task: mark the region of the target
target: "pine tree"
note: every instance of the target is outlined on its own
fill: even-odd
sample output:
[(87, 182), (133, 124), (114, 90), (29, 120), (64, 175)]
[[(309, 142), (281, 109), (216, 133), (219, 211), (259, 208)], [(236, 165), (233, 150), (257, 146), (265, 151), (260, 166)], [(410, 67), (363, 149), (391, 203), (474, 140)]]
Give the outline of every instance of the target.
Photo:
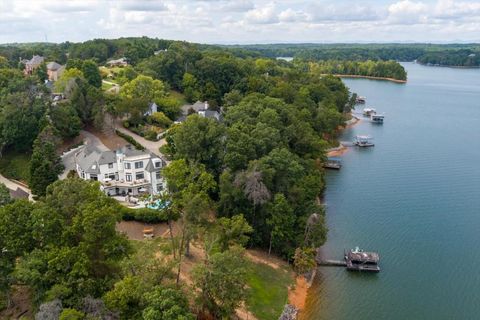
[(52, 126), (47, 126), (42, 131), (34, 142), (32, 157), (30, 163), (30, 186), (33, 193), (38, 196), (44, 196), (48, 185), (49, 185), (58, 179), (58, 175), (62, 172), (63, 168), (60, 157), (56, 154), (55, 141)]

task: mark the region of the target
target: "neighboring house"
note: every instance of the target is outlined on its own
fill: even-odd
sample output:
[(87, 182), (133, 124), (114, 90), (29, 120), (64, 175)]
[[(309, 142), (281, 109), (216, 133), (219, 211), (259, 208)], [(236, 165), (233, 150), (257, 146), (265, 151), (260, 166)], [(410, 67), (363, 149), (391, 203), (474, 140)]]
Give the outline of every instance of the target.
[(24, 73), (26, 75), (31, 75), (44, 61), (44, 57), (36, 55), (35, 55), (29, 60), (21, 60), (21, 62), (25, 64)]
[(114, 60), (107, 61), (107, 63), (106, 63), (109, 67), (120, 66), (127, 66), (128, 64), (127, 58), (123, 57), (122, 58)]
[(207, 118), (212, 118), (218, 120), (216, 121), (221, 121), (223, 120), (223, 116), (217, 111), (209, 109), (209, 107), (208, 102), (204, 102), (198, 101), (195, 104), (191, 105), (184, 105), (181, 107), (182, 113), (182, 115), (174, 122), (179, 123), (181, 123), (185, 121), (187, 116), (191, 114), (196, 113), (201, 116)]
[(155, 102), (151, 102), (148, 107), (148, 109), (145, 113), (144, 116), (151, 116), (155, 113), (158, 112), (158, 106)]
[(65, 69), (65, 67), (53, 61), (54, 62), (50, 62), (47, 64), (47, 68), (48, 80), (53, 81), (57, 81), (58, 79), (64, 71)]
[(160, 50), (154, 51), (154, 55), (159, 55), (160, 54), (168, 51), (168, 49), (162, 49)]
[(128, 145), (116, 151), (100, 151), (94, 147), (88, 145), (75, 154), (75, 160), (76, 170), (79, 177), (85, 180), (93, 180), (101, 182), (101, 188), (108, 196), (123, 195), (130, 195), (135, 196), (141, 194), (159, 194), (165, 187), (165, 182), (161, 174), (161, 169), (166, 166), (165, 160), (153, 154), (138, 150)]
[(9, 190), (10, 197), (13, 199), (27, 199), (29, 198), (29, 194), (25, 191), (17, 187), (16, 190), (10, 189)]

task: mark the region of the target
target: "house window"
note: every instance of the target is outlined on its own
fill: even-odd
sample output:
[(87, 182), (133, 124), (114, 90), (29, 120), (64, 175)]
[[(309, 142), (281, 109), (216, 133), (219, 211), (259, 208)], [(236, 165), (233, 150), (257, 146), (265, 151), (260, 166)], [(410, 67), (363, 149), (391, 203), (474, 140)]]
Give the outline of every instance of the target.
[(104, 177), (105, 179), (109, 178), (109, 174), (105, 174)]
[(131, 169), (131, 164), (132, 163), (126, 162), (123, 164), (125, 165), (125, 169)]
[(97, 181), (98, 179), (97, 175), (91, 174), (90, 177), (91, 180)]
[(155, 162), (155, 168), (160, 168), (161, 166), (161, 162), (159, 161), (157, 162)]
[(109, 169), (112, 169), (113, 167), (113, 163), (109, 163), (108, 166)]
[(161, 179), (161, 175), (160, 172), (156, 172), (156, 179)]
[(128, 173), (124, 176), (126, 177), (126, 181), (132, 181), (132, 175)]
[(159, 192), (163, 190), (163, 184), (157, 184), (157, 192)]
[(83, 172), (81, 172), (81, 178), (84, 179), (85, 179), (85, 173)]
[(143, 161), (138, 161), (140, 162), (135, 162), (135, 169), (138, 169), (143, 168)]
[(136, 175), (136, 180), (139, 180), (144, 179), (144, 173), (142, 172), (137, 172)]

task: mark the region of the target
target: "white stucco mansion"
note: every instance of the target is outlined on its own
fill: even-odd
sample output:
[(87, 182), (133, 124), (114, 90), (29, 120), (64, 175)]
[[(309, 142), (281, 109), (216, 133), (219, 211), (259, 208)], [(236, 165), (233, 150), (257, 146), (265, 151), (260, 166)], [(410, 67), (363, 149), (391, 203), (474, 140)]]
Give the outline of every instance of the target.
[(161, 170), (166, 164), (165, 160), (154, 154), (138, 150), (133, 147), (128, 145), (115, 151), (101, 151), (91, 145), (87, 145), (75, 154), (75, 165), (78, 176), (85, 180), (93, 180), (101, 182), (101, 188), (107, 195), (114, 196), (123, 196), (130, 195), (135, 196), (141, 194), (159, 194), (165, 187), (165, 182), (161, 174)]

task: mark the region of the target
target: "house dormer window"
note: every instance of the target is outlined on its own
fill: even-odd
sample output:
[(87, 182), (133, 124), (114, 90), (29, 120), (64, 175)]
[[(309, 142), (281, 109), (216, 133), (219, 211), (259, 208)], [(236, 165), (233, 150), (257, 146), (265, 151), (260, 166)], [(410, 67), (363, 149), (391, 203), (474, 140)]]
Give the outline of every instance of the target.
[(159, 160), (158, 162), (154, 162), (155, 168), (160, 168), (161, 167), (161, 163)]

